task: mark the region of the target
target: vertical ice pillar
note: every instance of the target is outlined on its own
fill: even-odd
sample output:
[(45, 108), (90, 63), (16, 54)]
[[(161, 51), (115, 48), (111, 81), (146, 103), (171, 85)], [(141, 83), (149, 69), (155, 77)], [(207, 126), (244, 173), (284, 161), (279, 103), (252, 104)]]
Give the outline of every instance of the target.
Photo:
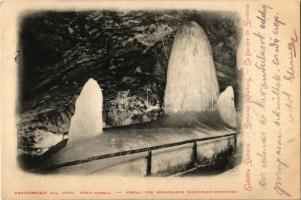
[(219, 115), (226, 124), (234, 128), (237, 127), (236, 114), (236, 112), (234, 102), (234, 92), (232, 86), (228, 86), (219, 96), (217, 102), (217, 110), (219, 114)]
[(89, 79), (85, 84), (76, 102), (75, 107), (75, 112), (72, 118), (68, 136), (68, 144), (69, 144), (84, 138), (100, 134), (102, 133), (103, 129), (102, 110), (103, 98), (101, 89), (98, 84), (94, 79)]
[(165, 91), (164, 106), (164, 110), (167, 115), (171, 115), (176, 113), (191, 112), (199, 112), (208, 110), (212, 108), (212, 104), (216, 101), (219, 92), (219, 88), (210, 44), (205, 32), (196, 22), (189, 22), (182, 25), (177, 32), (174, 40), (168, 65), (167, 76), (167, 81)]

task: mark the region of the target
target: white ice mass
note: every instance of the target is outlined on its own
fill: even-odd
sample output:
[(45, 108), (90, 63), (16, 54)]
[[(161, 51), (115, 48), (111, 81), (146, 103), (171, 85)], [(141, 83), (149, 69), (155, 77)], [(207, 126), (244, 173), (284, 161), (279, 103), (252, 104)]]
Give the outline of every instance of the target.
[(75, 112), (71, 120), (71, 123), (68, 135), (68, 144), (72, 144), (74, 142), (84, 138), (97, 135), (102, 133), (103, 129), (102, 110), (103, 102), (103, 98), (101, 89), (98, 84), (94, 79), (89, 79), (85, 84), (76, 102), (75, 107)]
[(228, 86), (219, 96), (217, 102), (217, 110), (220, 116), (225, 123), (232, 127), (237, 127), (236, 114), (236, 112), (234, 102), (234, 92), (232, 86)]
[(177, 32), (174, 40), (168, 65), (167, 75), (167, 79), (164, 102), (164, 110), (167, 115), (184, 112), (199, 112), (208, 110), (212, 108), (212, 102), (216, 101), (219, 92), (219, 88), (210, 44), (205, 32), (196, 22), (189, 22), (182, 25)]

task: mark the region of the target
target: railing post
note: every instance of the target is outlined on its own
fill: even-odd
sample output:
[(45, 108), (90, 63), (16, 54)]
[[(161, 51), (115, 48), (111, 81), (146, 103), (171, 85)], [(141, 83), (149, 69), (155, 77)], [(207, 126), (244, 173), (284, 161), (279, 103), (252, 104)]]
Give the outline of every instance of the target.
[(152, 151), (150, 150), (148, 150), (147, 161), (146, 172), (146, 176), (151, 176), (151, 172), (152, 160)]
[(197, 152), (197, 143), (198, 142), (194, 141), (192, 149), (192, 162), (195, 167), (198, 163)]
[(238, 149), (237, 144), (237, 134), (235, 134), (234, 137), (234, 153), (237, 153), (237, 147)]

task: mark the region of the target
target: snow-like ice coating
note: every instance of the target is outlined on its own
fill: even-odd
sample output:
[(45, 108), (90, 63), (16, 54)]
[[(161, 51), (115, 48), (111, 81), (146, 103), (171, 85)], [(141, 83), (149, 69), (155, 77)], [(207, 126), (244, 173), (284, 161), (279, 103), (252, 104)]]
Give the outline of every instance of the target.
[(175, 37), (169, 61), (167, 75), (167, 79), (164, 102), (164, 110), (167, 115), (184, 112), (198, 112), (210, 110), (215, 102), (219, 92), (219, 88), (210, 44), (205, 32), (196, 22), (189, 22), (182, 25), (178, 30)]
[(68, 144), (72, 144), (74, 142), (84, 138), (97, 135), (102, 133), (103, 129), (102, 110), (103, 98), (101, 89), (98, 84), (94, 79), (89, 79), (85, 84), (76, 102), (75, 107), (75, 112), (72, 118), (68, 136)]
[(217, 109), (220, 116), (225, 123), (234, 128), (237, 127), (236, 114), (236, 112), (234, 102), (234, 92), (232, 86), (228, 86), (219, 96), (217, 102)]

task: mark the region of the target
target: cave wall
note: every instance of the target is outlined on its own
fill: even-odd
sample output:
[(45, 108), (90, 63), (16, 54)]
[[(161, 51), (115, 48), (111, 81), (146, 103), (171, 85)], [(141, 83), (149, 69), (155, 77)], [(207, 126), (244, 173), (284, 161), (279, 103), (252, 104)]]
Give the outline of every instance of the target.
[(18, 126), (19, 148), (27, 147), (34, 142), (35, 137), (32, 133), (37, 129), (46, 130), (58, 134), (62, 134), (68, 131), (76, 99), (86, 81), (90, 78), (96, 79), (103, 90), (104, 100), (104, 107), (103, 112), (105, 127), (111, 127), (142, 123), (156, 119), (163, 114), (162, 108), (168, 61), (175, 33), (180, 25), (187, 21), (193, 20), (203, 27), (209, 39), (217, 72), (217, 76), (221, 91), (229, 85), (233, 85), (236, 98), (239, 93), (237, 89), (240, 75), (236, 68), (236, 52), (240, 36), (239, 19), (236, 13), (218, 12), (203, 12), (191, 10), (175, 11), (108, 11), (68, 12), (57, 12), (49, 11), (26, 15), (21, 19), (19, 37), (19, 98), (18, 111), (19, 121)]

